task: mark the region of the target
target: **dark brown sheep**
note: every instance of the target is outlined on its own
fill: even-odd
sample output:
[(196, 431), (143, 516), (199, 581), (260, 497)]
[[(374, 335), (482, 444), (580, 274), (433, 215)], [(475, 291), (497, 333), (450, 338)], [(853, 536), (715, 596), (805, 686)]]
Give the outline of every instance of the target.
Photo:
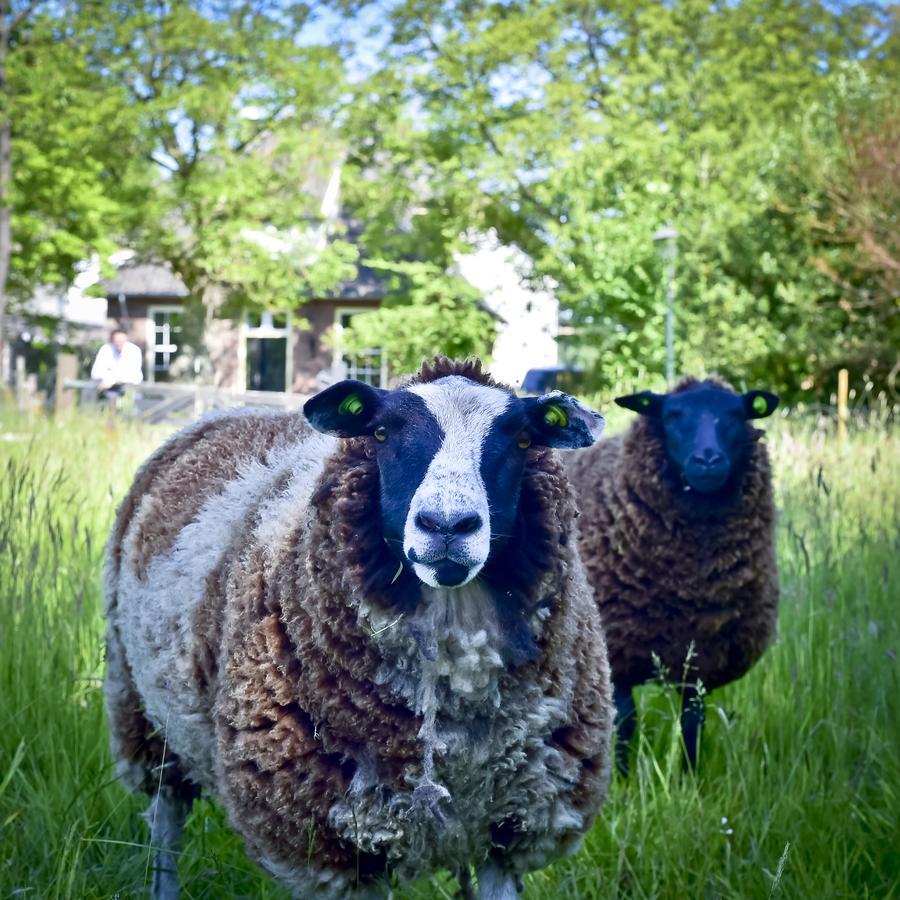
[[(491, 381), (478, 364), (437, 360), (401, 391), (380, 391), (358, 382), (341, 382), (307, 402), (304, 415), (237, 412), (202, 421), (180, 433), (147, 461), (122, 505), (109, 544), (106, 577), (108, 636), (107, 703), (114, 755), (126, 784), (154, 795), (152, 844), (169, 848), (177, 845), (185, 814), (200, 787), (222, 801), (253, 859), (302, 897), (335, 898), (365, 896), (385, 888), (387, 878), (411, 879), (448, 867), (467, 882), (470, 865), (478, 870), (481, 896), (499, 900), (515, 897), (518, 877), (575, 848), (595, 815), (608, 784), (612, 722), (611, 692), (603, 634), (574, 541), (575, 505), (561, 464), (548, 446), (585, 447), (597, 437), (603, 420), (562, 393), (524, 401)], [(161, 854), (153, 884), (157, 898), (178, 894), (172, 855)]]
[(580, 505), (579, 531), (582, 557), (599, 606), (607, 638), (619, 721), (619, 765), (627, 771), (628, 742), (635, 722), (632, 688), (657, 676), (659, 667), (684, 690), (682, 724), (689, 762), (695, 762), (703, 711), (702, 696), (697, 696), (698, 681), (707, 692), (741, 677), (759, 659), (775, 634), (779, 589), (774, 546), (775, 511), (769, 461), (761, 432), (748, 421), (772, 413), (779, 399), (759, 390), (738, 396), (722, 380), (684, 378), (668, 396), (645, 392), (617, 400), (619, 404), (642, 414), (624, 434), (606, 439), (568, 460), (569, 473)]

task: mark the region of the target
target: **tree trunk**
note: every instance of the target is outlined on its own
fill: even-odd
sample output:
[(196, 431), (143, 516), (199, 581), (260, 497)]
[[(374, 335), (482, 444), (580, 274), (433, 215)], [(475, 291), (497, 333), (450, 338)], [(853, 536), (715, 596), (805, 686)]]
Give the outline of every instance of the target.
[(0, 0), (0, 387), (8, 382), (8, 374), (6, 370), (6, 346), (5, 317), (7, 302), (7, 285), (12, 251), (11, 242), (11, 218), (10, 193), (12, 178), (11, 139), (11, 128), (8, 90), (6, 78), (6, 65), (10, 34), (10, 0)]

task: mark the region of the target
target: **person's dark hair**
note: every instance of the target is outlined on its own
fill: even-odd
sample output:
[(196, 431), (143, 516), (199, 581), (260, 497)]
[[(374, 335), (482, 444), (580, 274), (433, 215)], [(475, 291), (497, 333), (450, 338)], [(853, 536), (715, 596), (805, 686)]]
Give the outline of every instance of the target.
[(128, 337), (128, 331), (123, 327), (117, 325), (110, 333), (110, 341), (114, 338), (116, 334), (120, 333)]

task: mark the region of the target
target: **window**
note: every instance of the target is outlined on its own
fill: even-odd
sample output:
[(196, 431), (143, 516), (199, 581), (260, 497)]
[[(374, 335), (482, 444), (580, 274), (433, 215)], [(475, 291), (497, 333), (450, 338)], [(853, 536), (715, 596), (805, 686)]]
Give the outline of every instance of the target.
[(285, 336), (289, 329), (289, 314), (285, 312), (277, 312), (266, 311), (262, 312), (246, 312), (245, 319), (248, 334), (254, 337), (278, 337)]
[(336, 356), (346, 367), (346, 377), (358, 380), (375, 387), (381, 387), (386, 380), (381, 350), (377, 348), (366, 349), (357, 354), (345, 354), (340, 351), (340, 339), (344, 328), (348, 327), (353, 316), (365, 310), (338, 310), (336, 318), (337, 345)]
[(155, 382), (164, 382), (172, 379), (171, 368), (180, 351), (182, 328), (182, 312), (177, 309), (157, 309), (151, 309), (151, 319), (148, 352), (151, 358), (151, 380)]

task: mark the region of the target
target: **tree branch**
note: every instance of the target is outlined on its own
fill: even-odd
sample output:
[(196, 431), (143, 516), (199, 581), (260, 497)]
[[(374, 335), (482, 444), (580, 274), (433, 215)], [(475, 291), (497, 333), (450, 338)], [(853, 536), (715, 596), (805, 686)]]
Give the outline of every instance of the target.
[(10, 21), (8, 28), (8, 33), (13, 31), (29, 17), (44, 0), (31, 0), (24, 8), (14, 15)]

